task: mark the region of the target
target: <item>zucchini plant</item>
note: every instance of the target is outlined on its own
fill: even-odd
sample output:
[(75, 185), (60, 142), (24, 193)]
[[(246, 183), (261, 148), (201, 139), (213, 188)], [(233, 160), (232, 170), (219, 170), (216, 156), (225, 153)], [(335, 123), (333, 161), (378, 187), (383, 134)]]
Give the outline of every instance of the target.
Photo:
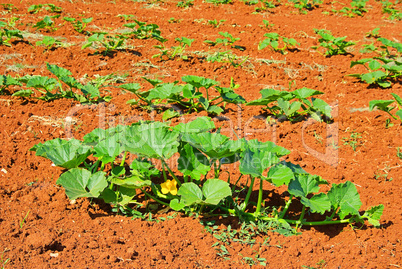
[[(173, 127), (161, 122), (140, 122), (127, 126), (120, 125), (109, 129), (96, 129), (84, 136), (82, 141), (75, 139), (68, 140), (56, 139), (37, 144), (31, 149), (36, 155), (49, 159), (56, 165), (66, 169), (55, 182), (63, 187), (69, 199), (73, 200), (81, 197), (98, 198), (112, 205), (113, 211), (131, 215), (137, 215), (139, 210), (144, 210), (145, 205), (140, 200), (142, 195), (150, 202), (157, 203), (159, 207), (163, 207), (182, 212), (222, 216), (235, 216), (241, 221), (261, 221), (272, 224), (268, 227), (277, 227), (276, 231), (287, 235), (296, 233), (298, 228), (305, 226), (362, 223), (366, 220), (378, 228), (384, 205), (373, 206), (365, 212), (359, 211), (362, 204), (355, 185), (348, 181), (338, 184), (332, 184), (328, 192), (320, 191), (320, 185), (328, 185), (327, 181), (318, 176), (309, 174), (299, 166), (282, 160), (290, 151), (273, 143), (242, 139), (234, 140), (217, 132), (212, 131), (217, 129), (209, 117), (199, 117), (193, 121), (179, 124)], [(264, 207), (264, 201), (269, 198), (263, 196), (263, 181), (268, 182), (277, 187), (285, 185), (288, 191), (283, 194), (288, 195), (285, 206)], [(223, 165), (229, 165), (239, 162), (239, 178), (232, 178), (229, 172), (223, 181)], [(235, 190), (239, 181), (242, 177), (248, 178), (245, 188), (245, 197)], [(302, 204), (302, 211), (289, 213), (289, 208), (292, 203)], [(254, 188), (254, 182), (258, 187), (258, 201), (253, 201), (251, 194)], [(177, 170), (172, 166), (171, 157), (178, 154)], [(155, 168), (157, 163), (161, 164), (159, 169)]]
[[(231, 103), (238, 104), (245, 103), (245, 99), (233, 91), (237, 86), (232, 82), (229, 88), (218, 86), (219, 82), (214, 80), (198, 76), (190, 75), (182, 76), (182, 80), (186, 84), (178, 84), (178, 81), (171, 83), (163, 83), (159, 80), (153, 80), (145, 79), (155, 87), (147, 91), (140, 91), (140, 85), (135, 83), (124, 84), (119, 87), (135, 94), (138, 99), (132, 99), (127, 102), (130, 104), (138, 104), (140, 101), (145, 102), (145, 108), (149, 109), (152, 107), (171, 105), (175, 105), (184, 109), (187, 113), (198, 112), (204, 110), (211, 114), (218, 115), (224, 111), (226, 103)], [(164, 112), (163, 119), (166, 120), (180, 115), (180, 113), (172, 108)], [(212, 96), (212, 89), (216, 91)], [(223, 108), (219, 105), (223, 104)]]
[(265, 109), (274, 116), (280, 119), (287, 119), (291, 121), (298, 121), (303, 120), (306, 116), (310, 116), (316, 120), (321, 121), (324, 119), (331, 119), (331, 108), (324, 100), (312, 97), (312, 96), (324, 94), (322, 92), (307, 88), (302, 88), (292, 91), (282, 91), (271, 89), (264, 89), (260, 91), (262, 98), (245, 103), (248, 106), (265, 106)]
[[(394, 100), (373, 100), (369, 102), (369, 108), (371, 112), (374, 108), (376, 108), (389, 114), (393, 119), (398, 120), (398, 117), (401, 122), (402, 122), (402, 98), (398, 95), (394, 93), (391, 93), (392, 97), (393, 95)], [(391, 114), (392, 109), (393, 110), (396, 109), (396, 111), (395, 115)]]

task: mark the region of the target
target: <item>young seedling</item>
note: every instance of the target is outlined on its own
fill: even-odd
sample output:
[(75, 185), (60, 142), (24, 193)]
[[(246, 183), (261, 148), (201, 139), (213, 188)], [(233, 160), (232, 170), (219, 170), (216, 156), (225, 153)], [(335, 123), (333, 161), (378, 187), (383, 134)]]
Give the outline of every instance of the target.
[(87, 31), (85, 31), (85, 27), (86, 28), (88, 23), (90, 23), (93, 19), (92, 17), (88, 18), (83, 18), (82, 21), (81, 21), (77, 19), (68, 17), (64, 17), (63, 19), (71, 23), (75, 31), (76, 31), (79, 33), (83, 33), (87, 35), (91, 34)]
[(323, 3), (322, 2), (321, 0), (289, 0), (289, 1), (294, 3), (294, 7), (298, 9), (301, 14), (307, 14), (307, 12), (312, 10), (315, 8), (319, 7), (319, 5)]
[[(294, 50), (296, 46), (297, 45), (301, 45), (295, 39), (291, 38), (287, 38), (279, 35), (280, 34), (274, 33), (267, 33), (263, 35), (265, 36), (263, 37), (267, 37), (267, 38), (261, 41), (258, 46), (258, 49), (261, 50), (269, 46), (275, 51), (279, 52), (283, 54), (287, 54), (287, 50)], [(279, 46), (283, 45), (283, 47)]]
[(48, 16), (46, 15), (43, 20), (38, 21), (33, 27), (34, 27), (38, 30), (43, 29), (49, 32), (53, 32), (57, 30), (58, 29), (55, 25), (54, 21), (51, 19), (59, 18), (60, 16), (61, 15)]
[(342, 144), (347, 145), (348, 145), (354, 150), (352, 151), (356, 151), (357, 147), (362, 146), (365, 144), (361, 141), (362, 137), (362, 134), (360, 133), (351, 131), (350, 138), (344, 137), (341, 139), (345, 142)]
[(352, 46), (356, 44), (356, 42), (352, 41), (345, 41), (346, 37), (347, 36), (341, 37), (334, 37), (331, 32), (332, 31), (321, 29), (314, 29), (315, 33), (316, 33), (321, 36), (318, 41), (320, 44), (317, 46), (312, 47), (312, 48), (317, 50), (321, 47), (325, 48), (324, 55), (328, 56), (339, 55), (347, 54), (346, 48)]
[(36, 42), (36, 46), (44, 46), (46, 51), (52, 50), (54, 48), (60, 47), (64, 46), (64, 43), (59, 40), (54, 38), (50, 36), (44, 36), (42, 40)]
[[(394, 100), (373, 100), (369, 102), (369, 108), (371, 112), (374, 108), (376, 108), (389, 114), (393, 119), (402, 121), (402, 98), (398, 95), (394, 93), (391, 93), (392, 97), (393, 95)], [(395, 115), (391, 114), (392, 109), (393, 110), (396, 109), (396, 111)], [(393, 106), (391, 105), (396, 104)]]
[(11, 40), (16, 38), (20, 39), (24, 39), (24, 38), (21, 31), (17, 29), (13, 29), (13, 27), (9, 24), (5, 22), (1, 21), (0, 22), (0, 45), (3, 45), (11, 47), (12, 45)]
[(154, 58), (159, 57), (161, 61), (166, 60), (171, 60), (175, 58), (176, 56), (180, 56), (180, 58), (184, 60), (188, 60), (188, 58), (184, 53), (184, 52), (186, 48), (191, 46), (192, 42), (194, 42), (194, 39), (190, 39), (185, 37), (180, 37), (182, 38), (175, 38), (176, 41), (179, 42), (180, 46), (172, 47), (171, 49), (167, 49), (163, 43), (167, 41), (166, 39), (163, 39), (162, 45), (155, 45), (154, 48), (160, 49), (160, 53), (152, 56), (152, 58)]
[(205, 0), (205, 2), (210, 3), (211, 3), (217, 6), (223, 4), (231, 4), (232, 2), (232, 0)]
[(39, 4), (37, 5), (32, 5), (29, 7), (28, 8), (28, 12), (32, 14), (35, 14), (39, 12), (43, 9), (52, 13), (60, 13), (62, 12), (62, 8), (57, 6), (53, 4)]
[(355, 0), (351, 2), (351, 8), (349, 7), (344, 7), (340, 10), (334, 10), (333, 8), (332, 12), (336, 13), (340, 13), (347, 17), (364, 16), (364, 12), (365, 14), (367, 11), (367, 9), (365, 8), (367, 0)]
[(180, 1), (177, 3), (177, 7), (186, 8), (192, 7), (194, 4), (194, 0), (183, 0), (185, 1)]
[(255, 12), (257, 13), (269, 11), (267, 12), (274, 12), (270, 10), (276, 8), (279, 4), (281, 2), (276, 0), (274, 4), (274, 1), (262, 0), (255, 0), (250, 3), (253, 3), (260, 4), (259, 6), (255, 8)]
[(219, 28), (226, 20), (221, 20), (217, 21), (216, 19), (212, 20), (208, 20), (207, 24), (210, 25), (215, 28)]
[(29, 209), (25, 216), (19, 223), (20, 230), (21, 229), (22, 229), (30, 212), (30, 211)]
[(99, 44), (103, 46), (105, 50), (102, 52), (99, 54), (106, 55), (104, 56), (109, 55), (112, 51), (122, 49), (127, 38), (126, 36), (120, 35), (113, 36), (106, 33), (94, 33), (94, 34), (89, 37), (88, 36), (87, 42), (82, 47), (82, 49), (95, 46)]
[(230, 47), (241, 50), (244, 50), (245, 48), (241, 46), (234, 45), (235, 42), (240, 40), (240, 38), (236, 38), (231, 35), (230, 33), (226, 32), (219, 32), (219, 33), (223, 38), (218, 38), (214, 41), (206, 40), (203, 42), (213, 46), (220, 45), (226, 47)]
[(124, 24), (123, 26), (130, 28), (133, 31), (126, 33), (127, 37), (139, 39), (146, 39), (153, 38), (157, 40), (159, 40), (163, 39), (161, 36), (161, 31), (159, 30), (159, 26), (155, 24), (148, 24), (145, 22), (141, 22), (137, 20), (133, 20), (135, 21), (134, 23)]

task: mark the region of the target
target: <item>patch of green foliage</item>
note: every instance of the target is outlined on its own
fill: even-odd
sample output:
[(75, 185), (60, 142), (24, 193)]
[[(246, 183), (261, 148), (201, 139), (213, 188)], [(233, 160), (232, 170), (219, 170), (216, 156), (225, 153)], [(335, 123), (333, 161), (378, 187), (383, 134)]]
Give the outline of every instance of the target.
[(281, 36), (277, 33), (271, 32), (273, 33), (268, 33), (264, 34), (264, 37), (268, 37), (267, 38), (261, 41), (258, 46), (258, 49), (261, 50), (269, 46), (270, 47), (275, 51), (279, 52), (283, 54), (287, 54), (287, 51), (295, 49), (296, 45), (301, 45), (295, 39), (282, 36)]
[(331, 32), (331, 31), (323, 29), (314, 29), (315, 33), (316, 33), (321, 36), (318, 41), (320, 45), (316, 46), (312, 47), (312, 48), (317, 50), (321, 47), (325, 49), (324, 54), (324, 55), (328, 56), (339, 55), (347, 54), (346, 48), (352, 46), (356, 44), (356, 42), (352, 41), (345, 41), (346, 37), (347, 36), (341, 37), (334, 37)]
[[(375, 227), (379, 227), (384, 205), (373, 206), (365, 212), (359, 211), (362, 204), (355, 185), (348, 181), (338, 184), (332, 184), (327, 192), (320, 191), (322, 185), (328, 185), (327, 181), (318, 176), (309, 174), (299, 166), (282, 160), (290, 151), (271, 142), (261, 142), (257, 140), (232, 140), (228, 137), (217, 132), (212, 132), (216, 127), (210, 118), (200, 117), (195, 120), (172, 127), (162, 122), (140, 122), (127, 126), (120, 125), (109, 129), (96, 129), (85, 135), (82, 141), (75, 139), (66, 140), (56, 139), (37, 144), (31, 149), (36, 155), (49, 159), (56, 165), (66, 169), (56, 182), (64, 188), (69, 199), (73, 200), (82, 197), (102, 199), (114, 207), (126, 209), (120, 212), (132, 212), (145, 206), (138, 200), (141, 193), (159, 204), (160, 208), (169, 206), (173, 210), (187, 213), (225, 216), (229, 215), (237, 217), (242, 222), (260, 222), (277, 232), (287, 235), (296, 234), (299, 227), (306, 226), (362, 223), (366, 220)], [(280, 211), (278, 206), (265, 208), (264, 204), (263, 185), (264, 180), (278, 187), (283, 186), (287, 188), (285, 205)], [(223, 174), (222, 166), (238, 163), (240, 177), (248, 177), (248, 182), (244, 188), (246, 196), (235, 195), (238, 179), (234, 179), (229, 176), (225, 181), (220, 179)], [(179, 155), (176, 174), (172, 169), (170, 159), (175, 154)], [(301, 205), (301, 211), (287, 214), (292, 202)], [(251, 200), (254, 183), (259, 186), (257, 202)], [(138, 157), (130, 163), (126, 163), (128, 153)], [(156, 168), (155, 163), (161, 163), (161, 169)], [(243, 241), (249, 238), (241, 236)], [(314, 220), (308, 220), (314, 215)]]

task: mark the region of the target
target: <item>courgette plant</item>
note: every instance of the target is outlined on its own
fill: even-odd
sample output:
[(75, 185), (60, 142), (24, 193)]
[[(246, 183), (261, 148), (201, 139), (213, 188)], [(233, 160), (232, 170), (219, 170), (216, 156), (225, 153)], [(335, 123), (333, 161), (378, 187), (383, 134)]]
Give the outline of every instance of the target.
[[(13, 85), (18, 86), (23, 86), (28, 89), (21, 89), (12, 94), (12, 96), (29, 97), (47, 101), (63, 98), (69, 98), (74, 99), (82, 103), (95, 103), (104, 101), (108, 101), (112, 98), (109, 96), (102, 97), (99, 90), (102, 86), (102, 85), (91, 83), (84, 85), (78, 82), (72, 75), (72, 73), (68, 70), (59, 66), (46, 63), (47, 68), (57, 79), (44, 76), (33, 76), (29, 75), (19, 78), (14, 78), (7, 76), (0, 77), (0, 87), (2, 84), (6, 87)], [(81, 93), (77, 93), (79, 89)], [(35, 91), (31, 89), (35, 89)]]
[(281, 91), (273, 89), (264, 89), (260, 91), (262, 98), (245, 103), (248, 106), (265, 106), (265, 109), (271, 114), (279, 119), (283, 118), (292, 121), (298, 121), (303, 120), (306, 116), (310, 116), (316, 120), (320, 121), (325, 120), (329, 120), (332, 118), (331, 113), (331, 108), (324, 100), (312, 97), (312, 96), (324, 94), (322, 92), (307, 88), (302, 88), (292, 91)]
[[(212, 131), (217, 129), (209, 117), (200, 117), (192, 121), (172, 127), (160, 122), (140, 122), (127, 126), (118, 126), (107, 129), (96, 129), (85, 135), (82, 141), (75, 139), (68, 140), (56, 139), (37, 144), (31, 149), (36, 155), (49, 159), (56, 165), (66, 169), (56, 182), (64, 188), (69, 199), (73, 200), (81, 197), (98, 198), (112, 205), (114, 211), (125, 214), (138, 215), (138, 210), (142, 211), (147, 210), (140, 197), (145, 194), (146, 203), (156, 203), (160, 206), (189, 214), (193, 213), (224, 217), (230, 215), (238, 217), (239, 221), (262, 221), (275, 225), (266, 225), (270, 227), (277, 227), (276, 231), (286, 234), (296, 234), (297, 228), (304, 226), (362, 223), (366, 220), (378, 228), (384, 205), (377, 205), (364, 212), (359, 211), (362, 204), (355, 185), (348, 181), (338, 184), (333, 184), (328, 192), (320, 192), (320, 185), (328, 185), (327, 181), (318, 176), (309, 174), (299, 166), (282, 160), (290, 151), (273, 143), (242, 139), (234, 140), (217, 132)], [(263, 181), (279, 186), (285, 185), (288, 190), (284, 194), (289, 196), (284, 206), (264, 207), (264, 201), (269, 198), (264, 197)], [(228, 165), (239, 162), (239, 178), (232, 178), (230, 173), (222, 169), (224, 165)], [(243, 196), (234, 191), (242, 177), (250, 178), (246, 186), (247, 194)], [(302, 204), (301, 212), (289, 212), (289, 208), (292, 203)], [(258, 200), (253, 202), (251, 196), (255, 182), (258, 187)], [(171, 160), (173, 155), (178, 155), (176, 173)], [(161, 169), (155, 167), (159, 162)], [(226, 179), (222, 180), (224, 174)], [(314, 220), (309, 219), (314, 216)]]
[[(392, 97), (393, 95), (394, 100), (373, 100), (369, 102), (369, 108), (371, 112), (374, 108), (376, 108), (389, 114), (393, 119), (402, 121), (402, 98), (398, 95), (394, 93), (391, 93)], [(393, 110), (396, 109), (396, 111), (395, 115), (391, 114), (392, 109)]]
[[(149, 109), (160, 106), (164, 107), (167, 105), (175, 105), (183, 109), (186, 113), (197, 112), (204, 110), (211, 114), (218, 115), (224, 111), (226, 103), (240, 104), (245, 103), (245, 99), (234, 91), (236, 85), (232, 82), (229, 88), (218, 86), (220, 82), (203, 77), (191, 75), (182, 76), (182, 80), (186, 84), (178, 84), (178, 81), (171, 83), (163, 83), (159, 80), (155, 80), (145, 79), (155, 87), (147, 91), (140, 91), (141, 87), (138, 83), (123, 84), (118, 87), (129, 91), (135, 94), (138, 99), (132, 99), (128, 101), (129, 104), (136, 105), (141, 103), (145, 103), (144, 108)], [(166, 120), (180, 115), (180, 113), (172, 108), (171, 108), (163, 114), (163, 119)], [(212, 95), (212, 89), (214, 89), (214, 95)]]

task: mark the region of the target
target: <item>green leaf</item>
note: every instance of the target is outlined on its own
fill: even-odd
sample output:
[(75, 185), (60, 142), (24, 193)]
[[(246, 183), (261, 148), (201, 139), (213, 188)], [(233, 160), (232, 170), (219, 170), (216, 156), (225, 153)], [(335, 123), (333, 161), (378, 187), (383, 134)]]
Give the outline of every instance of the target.
[(28, 81), (26, 85), (28, 87), (38, 88), (42, 88), (46, 90), (47, 91), (51, 91), (55, 86), (59, 84), (59, 83), (56, 79), (52, 78), (45, 77), (39, 76), (35, 76), (28, 80)]
[(214, 115), (220, 115), (224, 110), (218, 106), (214, 105), (209, 107), (208, 106), (207, 112)]
[(369, 65), (368, 65), (371, 70), (377, 70), (381, 68), (382, 66), (383, 65), (379, 62), (375, 60), (373, 60), (369, 62)]
[(183, 86), (181, 85), (176, 85), (173, 83), (164, 83), (158, 85), (154, 88), (149, 91), (149, 94), (146, 99), (149, 101), (151, 101), (155, 99), (159, 100), (163, 100), (171, 98), (175, 95), (179, 94), (182, 90)]
[(227, 157), (233, 156), (235, 154), (240, 152), (241, 148), (241, 142), (237, 141), (229, 140), (228, 137), (218, 133), (211, 133), (208, 132), (204, 133), (186, 133), (182, 135), (182, 141), (186, 142), (198, 149), (209, 157), (213, 159), (221, 159)]
[(347, 182), (338, 184), (333, 184), (330, 190), (327, 195), (331, 202), (333, 210), (337, 210), (339, 208), (338, 214), (342, 220), (348, 215), (359, 215), (359, 210), (362, 204), (360, 197), (354, 184), (348, 181)]
[(141, 87), (138, 83), (127, 83), (129, 84), (124, 84), (119, 86), (119, 88), (121, 88), (136, 94)]
[(138, 189), (147, 186), (151, 186), (152, 182), (149, 180), (144, 180), (142, 176), (140, 175), (138, 171), (133, 170), (133, 174), (130, 176), (123, 179), (118, 178), (114, 177), (110, 180), (111, 183), (127, 188), (134, 189)]
[(362, 217), (365, 218), (369, 221), (369, 223), (378, 228), (380, 225), (379, 220), (380, 220), (384, 209), (384, 205), (380, 204), (381, 205), (371, 207), (371, 208), (366, 211)]
[(324, 115), (329, 118), (333, 118), (332, 117), (331, 113), (332, 109), (326, 102), (321, 99), (316, 98), (312, 98), (313, 107)]
[(81, 88), (82, 93), (87, 96), (88, 94), (90, 97), (91, 98), (100, 97), (100, 93), (98, 87), (95, 86), (91, 84), (87, 84)]
[(137, 195), (137, 192), (135, 188), (128, 188), (121, 186), (120, 185), (119, 192), (119, 198), (117, 202), (119, 205), (124, 206), (125, 206), (131, 202), (133, 198)]
[(108, 183), (105, 176), (105, 174), (102, 170), (92, 175), (88, 170), (77, 168), (73, 168), (60, 176), (56, 183), (64, 187), (67, 195), (70, 200), (74, 200), (80, 197), (92, 197), (97, 198), (106, 187), (107, 187)]
[(180, 116), (180, 112), (179, 112), (172, 108), (170, 108), (163, 113), (162, 120), (164, 120), (165, 121), (170, 119), (173, 118)]
[(294, 180), (294, 174), (291, 168), (282, 163), (278, 163), (272, 167), (271, 168), (268, 172), (267, 177), (268, 180), (278, 187), (284, 184), (288, 185), (293, 178)]
[(395, 102), (394, 100), (373, 100), (369, 102), (369, 110), (371, 111), (375, 108), (377, 107), (378, 109), (386, 112), (390, 112), (395, 107), (390, 107), (388, 106)]
[(398, 103), (401, 108), (402, 106), (402, 98), (398, 95), (394, 93), (391, 93), (391, 94), (395, 99), (397, 103)]
[(227, 182), (217, 179), (208, 179), (204, 184), (202, 190), (203, 193), (205, 198), (204, 203), (209, 204), (216, 205), (223, 199), (227, 197), (232, 195), (232, 193), (229, 185)]
[(184, 176), (188, 176), (193, 179), (200, 180), (202, 176), (207, 174), (211, 169), (210, 163), (206, 156), (197, 149), (193, 147), (189, 144), (185, 144), (185, 145), (179, 148), (179, 152), (180, 156), (178, 160), (178, 169)]
[(180, 123), (172, 128), (174, 130), (180, 133), (200, 133), (207, 132), (215, 128), (215, 124), (211, 119), (210, 117), (201, 116), (203, 117), (198, 117), (194, 120), (190, 122), (186, 123)]
[(47, 69), (53, 74), (57, 77), (59, 78), (69, 76), (73, 75), (72, 74), (70, 71), (64, 68), (60, 67), (56, 65), (52, 65), (48, 63), (46, 63)]
[(127, 150), (134, 154), (139, 154), (145, 156), (149, 158), (161, 158), (166, 159), (170, 158), (173, 154), (177, 152), (179, 143), (178, 140), (179, 133), (170, 131), (168, 127), (158, 122), (154, 122), (146, 124), (136, 125), (128, 127), (126, 132), (122, 136), (122, 141), (125, 146)]
[(30, 97), (33, 93), (34, 95), (34, 91), (30, 90), (20, 90), (12, 94), (12, 96), (23, 97)]
[(160, 175), (160, 171), (157, 169), (155, 167), (150, 160), (139, 158), (138, 158), (134, 160), (133, 161), (130, 165), (130, 167), (131, 169), (139, 171), (141, 175), (142, 175), (148, 179), (151, 179), (151, 177), (156, 176), (156, 177)]
[(171, 200), (169, 205), (173, 210), (178, 211), (182, 210), (186, 205), (182, 203), (180, 203), (178, 199), (175, 199)]
[(324, 93), (316, 90), (315, 90), (303, 87), (303, 88), (295, 90), (290, 93), (293, 93), (297, 98), (301, 99), (305, 99), (312, 96), (317, 95), (323, 94)]
[(36, 145), (32, 150), (36, 151), (36, 155), (44, 157), (49, 159), (56, 165), (68, 169), (78, 167), (91, 153), (91, 148), (82, 144), (81, 141), (74, 139), (68, 140), (64, 140), (57, 138), (57, 139), (46, 141), (45, 143)]
[(220, 83), (214, 80), (203, 77), (191, 75), (187, 75), (182, 77), (182, 81), (183, 81), (193, 86), (198, 89), (203, 87), (206, 89), (208, 89), (213, 86), (218, 85)]
[(361, 80), (365, 81), (366, 83), (371, 84), (375, 83), (380, 80), (384, 78), (386, 78), (387, 74), (382, 71), (376, 71), (368, 73), (362, 75), (361, 78)]
[(300, 197), (307, 197), (308, 194), (318, 192), (320, 188), (319, 185), (324, 183), (324, 181), (321, 181), (321, 177), (315, 175), (307, 174), (295, 174), (295, 179), (289, 183), (288, 190), (289, 193), (295, 196)]
[(402, 108), (401, 110), (399, 110), (396, 112), (396, 116), (398, 116), (402, 122)]
[(260, 178), (263, 176), (263, 172), (268, 168), (280, 161), (276, 154), (274, 152), (262, 149), (246, 147), (245, 151), (242, 153), (242, 157), (240, 161), (240, 172), (243, 174), (251, 175), (251, 176)]
[(177, 195), (181, 196), (180, 204), (184, 204), (185, 206), (189, 206), (194, 204), (198, 204), (202, 202), (203, 194), (201, 190), (195, 183), (191, 182), (187, 183), (183, 183), (181, 187), (179, 189)]
[(325, 193), (321, 193), (313, 196), (309, 199), (305, 197), (301, 197), (301, 203), (307, 207), (309, 207), (311, 212), (314, 213), (324, 214), (326, 211), (330, 211), (331, 207), (331, 203), (328, 197)]
[[(99, 141), (97, 145), (94, 148), (95, 152), (94, 157), (96, 157), (104, 163), (106, 163), (113, 162), (118, 155), (122, 153), (125, 149), (117, 135), (109, 135), (111, 136), (107, 136), (104, 140)], [(107, 133), (106, 131), (105, 134)]]

